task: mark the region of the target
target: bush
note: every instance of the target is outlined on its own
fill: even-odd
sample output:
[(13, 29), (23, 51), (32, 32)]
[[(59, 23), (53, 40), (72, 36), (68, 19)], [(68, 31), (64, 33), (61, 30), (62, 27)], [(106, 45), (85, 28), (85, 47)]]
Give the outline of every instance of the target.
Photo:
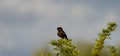
[[(110, 39), (111, 32), (115, 31), (117, 26), (116, 22), (110, 22), (107, 24), (107, 28), (103, 29), (102, 30), (102, 31), (98, 33), (98, 37), (95, 41), (95, 43), (93, 49), (89, 49), (88, 52), (90, 50), (92, 51), (88, 53), (90, 53), (88, 56), (109, 56), (112, 55), (110, 56), (120, 56), (120, 53), (119, 55), (120, 52), (119, 53), (120, 50), (119, 51), (115, 46), (108, 45), (104, 45), (104, 43), (106, 39)], [(51, 40), (50, 43), (53, 47), (54, 45), (54, 53), (53, 54), (51, 53), (48, 54), (48, 56), (82, 56), (85, 54), (81, 55), (81, 54), (79, 49), (77, 49), (77, 45), (76, 45), (72, 43), (72, 39), (67, 39), (69, 40), (64, 39), (60, 39), (62, 38), (55, 40)], [(107, 51), (107, 53), (107, 54), (102, 54), (105, 53), (106, 53), (105, 51)], [(44, 56), (44, 54), (42, 54), (42, 56)], [(108, 54), (109, 53), (110, 54), (110, 55), (109, 55)], [(41, 55), (37, 55), (40, 56), (41, 56)]]
[(53, 40), (49, 43), (53, 45), (53, 46), (57, 46), (53, 49), (56, 51), (56, 54), (54, 55), (59, 56), (82, 56), (80, 54), (80, 50), (79, 50), (75, 47), (77, 46), (71, 43), (72, 40), (71, 39), (65, 40), (67, 39), (59, 39), (57, 40)]
[[(100, 56), (100, 53), (103, 47), (104, 47), (104, 43), (106, 38), (110, 38), (111, 32), (114, 31), (115, 31), (116, 27), (117, 27), (116, 22), (110, 22), (107, 24), (107, 28), (106, 29), (102, 29), (102, 33), (101, 31), (98, 35), (99, 38), (95, 40), (96, 42), (93, 49), (91, 53), (92, 56)], [(112, 53), (111, 52), (111, 54), (112, 54)]]

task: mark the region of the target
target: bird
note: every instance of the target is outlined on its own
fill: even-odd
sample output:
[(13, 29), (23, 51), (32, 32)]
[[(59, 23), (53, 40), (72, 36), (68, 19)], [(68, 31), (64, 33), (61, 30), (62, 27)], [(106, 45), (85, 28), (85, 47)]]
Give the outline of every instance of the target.
[(57, 31), (58, 31), (57, 35), (61, 38), (63, 39), (67, 39), (68, 40), (67, 36), (62, 27), (57, 27)]

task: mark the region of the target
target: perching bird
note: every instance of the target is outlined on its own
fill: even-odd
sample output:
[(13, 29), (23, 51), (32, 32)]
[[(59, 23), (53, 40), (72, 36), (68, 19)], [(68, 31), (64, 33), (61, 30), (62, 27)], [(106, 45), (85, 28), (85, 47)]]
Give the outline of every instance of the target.
[(63, 31), (62, 27), (58, 27), (57, 29), (58, 31), (57, 35), (61, 38), (63, 39), (64, 38), (68, 40), (66, 33)]

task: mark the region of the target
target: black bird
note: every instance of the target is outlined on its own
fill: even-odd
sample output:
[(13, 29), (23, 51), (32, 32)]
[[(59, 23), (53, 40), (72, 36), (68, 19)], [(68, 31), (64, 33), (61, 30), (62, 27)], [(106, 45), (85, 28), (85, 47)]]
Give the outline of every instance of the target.
[(67, 36), (62, 27), (58, 27), (57, 29), (58, 31), (57, 35), (61, 38), (63, 39), (64, 38), (68, 40)]

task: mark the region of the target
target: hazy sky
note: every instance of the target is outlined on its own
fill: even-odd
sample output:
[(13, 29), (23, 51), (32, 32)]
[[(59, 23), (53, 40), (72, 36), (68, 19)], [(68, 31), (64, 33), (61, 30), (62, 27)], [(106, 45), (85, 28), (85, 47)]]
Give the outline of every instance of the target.
[(80, 40), (84, 40), (94, 42), (94, 40), (97, 36), (97, 33), (100, 32), (101, 28), (107, 27), (106, 26), (107, 22), (112, 21), (116, 21), (118, 25), (117, 31), (112, 33), (112, 40), (109, 40), (105, 42), (108, 44), (120, 43), (120, 38), (118, 37), (120, 32), (120, 0), (0, 0), (0, 56), (30, 56), (30, 54), (34, 48), (43, 47), (44, 47), (44, 45), (48, 44), (49, 41), (53, 39), (58, 39), (58, 36), (56, 35), (57, 31), (56, 28), (59, 26), (63, 27), (68, 36), (68, 38), (72, 38), (74, 40), (72, 41)]

